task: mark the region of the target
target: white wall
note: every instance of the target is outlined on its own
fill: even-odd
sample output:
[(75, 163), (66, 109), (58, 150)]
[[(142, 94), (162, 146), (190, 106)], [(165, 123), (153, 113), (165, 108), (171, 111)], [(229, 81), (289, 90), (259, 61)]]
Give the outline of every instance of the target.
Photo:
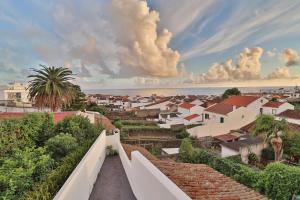
[(287, 118), (279, 117), (275, 117), (276, 120), (281, 121), (283, 119), (284, 119), (288, 122), (293, 124), (297, 124), (300, 125), (300, 120), (298, 119)]
[(167, 200), (191, 200), (191, 198), (186, 194), (157, 168), (148, 160), (140, 153), (136, 151), (131, 152), (131, 160), (129, 160), (120, 143), (119, 150), (119, 155), (126, 173), (132, 189), (137, 199), (142, 200), (152, 200), (156, 199)]
[(226, 147), (221, 144), (220, 147), (221, 145), (221, 157), (224, 158), (222, 157), (227, 157), (237, 155), (240, 153), (238, 152), (233, 150)]
[(265, 107), (263, 107), (263, 114), (274, 115), (278, 114), (289, 109), (292, 110), (294, 110), (294, 106), (292, 104), (285, 102), (287, 103), (285, 103), (281, 105), (277, 108)]
[(119, 141), (119, 134), (108, 136), (107, 137), (104, 130), (77, 166), (54, 198), (54, 200), (88, 200), (93, 187), (106, 156), (106, 146), (110, 145), (116, 146), (115, 142), (110, 141)]
[(202, 126), (198, 126), (187, 130), (193, 136), (199, 137), (210, 136), (215, 136), (224, 134), (228, 133), (232, 130), (235, 130), (240, 128), (252, 122), (256, 119), (256, 114), (254, 111), (244, 107), (240, 107), (227, 115), (228, 116), (224, 118), (224, 123), (220, 123), (219, 118), (221, 115), (216, 114), (215, 119), (210, 120), (204, 122), (206, 123)]
[(260, 97), (260, 98), (248, 105), (247, 108), (248, 108), (256, 112), (257, 115), (261, 114), (260, 113), (260, 109), (262, 106), (263, 105), (267, 103), (268, 101), (266, 98), (262, 97)]

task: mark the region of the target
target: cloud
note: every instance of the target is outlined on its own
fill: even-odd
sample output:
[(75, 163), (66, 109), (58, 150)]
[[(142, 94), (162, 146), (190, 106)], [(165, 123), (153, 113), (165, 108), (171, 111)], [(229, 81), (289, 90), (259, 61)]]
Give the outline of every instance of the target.
[(215, 63), (209, 68), (207, 73), (201, 74), (198, 79), (203, 82), (215, 82), (222, 81), (243, 80), (247, 80), (260, 79), (261, 65), (260, 59), (263, 53), (263, 49), (259, 47), (254, 48), (246, 48), (238, 55), (235, 65), (231, 59), (230, 59), (223, 63)]
[(137, 74), (142, 75), (149, 75), (162, 77), (177, 76), (177, 64), (181, 55), (167, 46), (170, 41), (173, 34), (166, 29), (164, 29), (158, 33), (157, 30), (157, 24), (159, 20), (159, 13), (149, 8), (146, 1), (142, 0), (113, 0), (108, 8), (109, 21), (110, 21), (115, 34), (115, 38), (118, 45), (120, 45), (118, 53), (120, 61), (120, 65), (125, 67), (121, 69), (119, 76), (132, 76)]
[(156, 86), (160, 84), (160, 79), (158, 78), (141, 77), (135, 77), (135, 80), (134, 80), (136, 84), (141, 85), (151, 86), (156, 85)]
[(276, 56), (277, 52), (277, 49), (275, 48), (272, 49), (266, 52), (267, 56), (271, 58)]
[(283, 67), (277, 68), (276, 70), (267, 76), (267, 79), (287, 79), (291, 78), (289, 70), (289, 68), (285, 66)]
[(298, 54), (296, 50), (289, 48), (285, 48), (287, 49), (284, 49), (281, 56), (283, 60), (284, 61), (286, 66), (291, 66), (299, 64), (299, 58)]

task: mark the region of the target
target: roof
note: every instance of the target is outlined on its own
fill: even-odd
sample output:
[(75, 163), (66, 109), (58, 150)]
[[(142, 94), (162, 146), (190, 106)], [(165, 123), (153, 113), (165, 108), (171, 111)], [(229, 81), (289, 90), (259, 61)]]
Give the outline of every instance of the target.
[(179, 154), (179, 148), (162, 148), (162, 151), (169, 155), (178, 154)]
[(219, 103), (214, 105), (210, 107), (209, 106), (206, 110), (205, 108), (205, 111), (219, 114), (226, 115), (234, 110), (233, 106), (231, 105), (226, 104), (222, 103)]
[(296, 119), (300, 120), (300, 110), (292, 110), (288, 109), (288, 110), (282, 112), (276, 115), (276, 116), (285, 118), (289, 118)]
[(267, 103), (263, 105), (263, 107), (278, 108), (283, 104), (285, 103), (283, 102), (278, 102), (271, 101), (267, 102)]
[(230, 105), (238, 106), (239, 107), (243, 106), (244, 107), (248, 106), (250, 104), (260, 98), (259, 96), (232, 96), (227, 99), (225, 99), (222, 103)]
[(195, 104), (192, 104), (187, 102), (184, 102), (178, 106), (185, 109), (189, 109), (195, 106)]
[(194, 114), (184, 117), (184, 119), (189, 121), (200, 116), (199, 114)]
[(251, 200), (268, 199), (257, 192), (237, 182), (231, 178), (224, 175), (215, 170), (208, 166), (203, 164), (180, 163), (168, 160), (160, 160), (151, 154), (145, 149), (140, 147), (124, 144), (122, 144), (125, 151), (131, 160), (131, 152), (137, 150), (142, 154), (154, 165), (172, 181), (192, 199), (197, 200), (206, 200), (210, 199), (223, 200), (238, 200), (242, 199), (247, 200)]
[(245, 147), (250, 145), (259, 144), (264, 142), (263, 138), (259, 137), (253, 137), (249, 135), (242, 135), (239, 140), (231, 142), (222, 142), (221, 145), (234, 150), (237, 151), (239, 151), (240, 148)]
[(219, 135), (214, 137), (215, 138), (221, 141), (226, 142), (233, 141), (239, 138), (238, 136), (234, 135), (228, 133), (228, 134)]

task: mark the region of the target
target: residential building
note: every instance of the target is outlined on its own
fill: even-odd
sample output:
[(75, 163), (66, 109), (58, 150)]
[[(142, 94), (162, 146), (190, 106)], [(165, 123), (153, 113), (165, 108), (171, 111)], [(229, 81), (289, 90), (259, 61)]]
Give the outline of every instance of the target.
[(292, 110), (288, 109), (290, 110), (286, 110), (278, 114), (277, 114), (275, 118), (278, 120), (280, 120), (284, 119), (288, 122), (294, 124), (300, 125), (300, 110)]
[(270, 101), (262, 106), (263, 114), (271, 115), (275, 115), (287, 110), (294, 110), (294, 106), (291, 104), (287, 102), (278, 102)]

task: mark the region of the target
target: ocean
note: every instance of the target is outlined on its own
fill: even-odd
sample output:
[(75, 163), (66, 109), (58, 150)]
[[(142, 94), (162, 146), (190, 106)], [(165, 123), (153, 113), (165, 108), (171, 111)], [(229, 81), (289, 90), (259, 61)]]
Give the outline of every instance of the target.
[[(144, 96), (150, 96), (153, 94), (168, 96), (175, 95), (219, 95), (223, 94), (226, 89), (229, 89), (225, 87), (202, 87), (200, 88), (156, 88), (134, 89), (97, 89), (85, 90), (83, 91), (87, 94), (99, 94), (120, 95), (127, 95), (132, 97), (137, 95)], [(240, 87), (239, 90), (243, 93), (257, 92), (264, 91), (272, 91), (277, 90), (281, 88), (283, 88), (286, 90), (291, 90), (294, 88), (292, 87)]]

